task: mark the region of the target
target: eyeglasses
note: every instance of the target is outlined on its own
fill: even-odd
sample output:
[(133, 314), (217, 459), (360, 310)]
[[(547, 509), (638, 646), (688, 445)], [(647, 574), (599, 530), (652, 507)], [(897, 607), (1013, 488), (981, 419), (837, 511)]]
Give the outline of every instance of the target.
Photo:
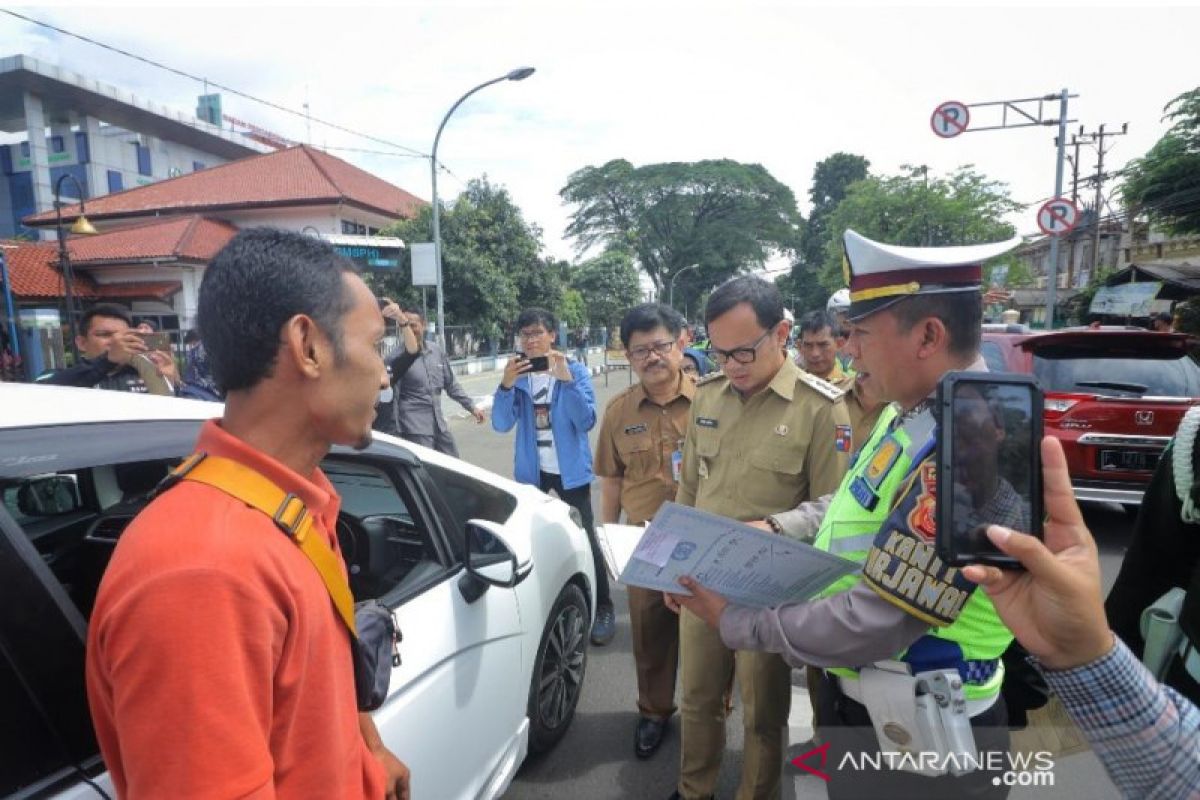
[(756, 359), (758, 346), (773, 332), (774, 328), (768, 330), (750, 346), (736, 348), (727, 351), (709, 347), (705, 352), (708, 357), (718, 365), (723, 366), (730, 357), (738, 363), (743, 365), (753, 363)]
[(648, 345), (636, 347), (628, 350), (627, 352), (631, 360), (643, 361), (648, 358), (651, 352), (659, 356), (665, 356), (670, 353), (675, 345), (675, 341), (671, 340), (657, 341)]
[(524, 330), (519, 332), (518, 335), (521, 340), (526, 341), (538, 339), (548, 334), (548, 332), (544, 329), (539, 329), (535, 330)]

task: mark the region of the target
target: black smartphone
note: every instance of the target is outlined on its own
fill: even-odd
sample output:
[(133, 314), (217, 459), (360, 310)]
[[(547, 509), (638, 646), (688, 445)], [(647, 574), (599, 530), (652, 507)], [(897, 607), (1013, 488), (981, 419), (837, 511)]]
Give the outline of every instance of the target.
[(939, 434), (937, 440), (936, 550), (942, 560), (954, 566), (979, 563), (1019, 569), (1019, 562), (997, 549), (986, 535), (987, 526), (994, 524), (1042, 537), (1043, 500), (1040, 449), (1042, 435), (1043, 393), (1034, 377), (1020, 374), (954, 371), (944, 375), (938, 387)]
[(529, 357), (520, 351), (515, 354), (522, 359), (526, 359), (530, 362), (531, 366), (530, 372), (544, 372), (549, 371), (549, 360), (548, 356), (539, 356)]

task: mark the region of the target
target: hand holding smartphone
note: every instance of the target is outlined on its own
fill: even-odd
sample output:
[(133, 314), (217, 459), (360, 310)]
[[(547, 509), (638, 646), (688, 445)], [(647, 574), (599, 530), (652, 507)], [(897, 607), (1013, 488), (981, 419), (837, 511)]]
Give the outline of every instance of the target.
[(520, 358), (528, 361), (530, 368), (527, 372), (545, 372), (549, 370), (549, 360), (548, 356), (541, 356), (527, 357), (524, 353), (518, 352), (515, 354)]
[(1005, 373), (955, 372), (945, 374), (938, 386), (937, 405), (939, 428), (937, 443), (936, 547), (939, 558), (955, 566), (978, 563), (1014, 568), (1020, 564), (994, 546), (985, 534), (989, 525), (998, 525), (1042, 537), (1042, 479), (1040, 453), (1043, 401), (1042, 391), (1033, 376)]
[(145, 344), (148, 350), (170, 353), (171, 349), (170, 337), (168, 333), (162, 332), (151, 332), (149, 333), (137, 331), (137, 334)]

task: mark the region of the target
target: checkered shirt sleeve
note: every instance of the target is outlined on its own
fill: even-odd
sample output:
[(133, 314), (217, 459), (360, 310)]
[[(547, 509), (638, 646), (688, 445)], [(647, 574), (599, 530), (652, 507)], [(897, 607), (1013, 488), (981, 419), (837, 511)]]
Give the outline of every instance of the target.
[(1050, 687), (1060, 698), (1065, 708), (1089, 741), (1113, 781), (1124, 796), (1143, 800), (1200, 798), (1200, 709), (1171, 689), (1158, 683), (1119, 638), (1115, 637), (1115, 647), (1104, 657), (1079, 667), (1060, 671), (1046, 669), (1031, 659), (1042, 671)]

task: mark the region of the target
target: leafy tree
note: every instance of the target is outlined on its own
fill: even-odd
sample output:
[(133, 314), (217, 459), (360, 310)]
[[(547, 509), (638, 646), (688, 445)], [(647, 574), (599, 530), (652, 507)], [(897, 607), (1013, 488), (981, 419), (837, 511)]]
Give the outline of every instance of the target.
[(829, 217), (829, 239), (820, 273), (820, 282), (831, 291), (844, 286), (842, 234), (848, 227), (871, 239), (896, 245), (919, 246), (942, 246), (992, 242), (1014, 236), (1014, 229), (1003, 217), (1024, 207), (1010, 198), (1006, 184), (988, 179), (969, 165), (959, 168), (944, 178), (930, 178), (922, 167), (904, 166), (900, 175), (883, 177), (871, 176), (850, 186), (846, 196)]
[[(465, 190), (440, 216), (446, 318), (447, 325), (472, 325), (483, 335), (494, 338), (510, 328), (521, 308), (534, 304), (556, 309), (561, 303), (563, 290), (562, 269), (557, 262), (540, 259), (541, 231), (537, 226), (527, 223), (506, 189), (488, 182), (486, 176), (469, 181)], [(419, 294), (409, 285), (410, 263), (408, 257), (397, 275), (372, 276), (376, 293), (385, 293), (401, 302), (415, 303)], [(411, 243), (432, 240), (431, 208), (423, 207), (417, 217), (389, 226), (383, 234), (398, 236)]]
[(800, 260), (797, 264), (815, 267), (823, 262), (829, 239), (828, 221), (830, 216), (845, 196), (850, 185), (868, 177), (869, 161), (861, 156), (840, 152), (832, 155), (818, 163), (814, 169), (809, 195), (813, 207), (801, 239)]
[(587, 306), (582, 293), (578, 289), (570, 288), (563, 291), (563, 299), (557, 310), (556, 316), (572, 331), (588, 325)]
[(1168, 131), (1142, 158), (1132, 161), (1125, 169), (1123, 195), (1134, 214), (1143, 213), (1168, 233), (1179, 234), (1200, 233), (1200, 86), (1175, 98), (1164, 109), (1164, 118), (1174, 123)]
[(692, 302), (704, 291), (739, 271), (761, 265), (774, 254), (795, 252), (803, 222), (791, 190), (771, 176), (761, 165), (722, 160), (652, 164), (636, 168), (626, 160), (613, 160), (599, 167), (587, 166), (571, 175), (559, 196), (575, 208), (565, 234), (574, 239), (581, 254), (596, 246), (629, 249), (662, 297), (671, 277), (694, 263), (701, 266), (679, 279), (675, 295)]
[(594, 323), (599, 323), (610, 329), (618, 325), (625, 312), (642, 300), (638, 274), (629, 251), (621, 248), (613, 248), (592, 259), (585, 261), (576, 268), (573, 283), (582, 298), (587, 309), (587, 316)]

